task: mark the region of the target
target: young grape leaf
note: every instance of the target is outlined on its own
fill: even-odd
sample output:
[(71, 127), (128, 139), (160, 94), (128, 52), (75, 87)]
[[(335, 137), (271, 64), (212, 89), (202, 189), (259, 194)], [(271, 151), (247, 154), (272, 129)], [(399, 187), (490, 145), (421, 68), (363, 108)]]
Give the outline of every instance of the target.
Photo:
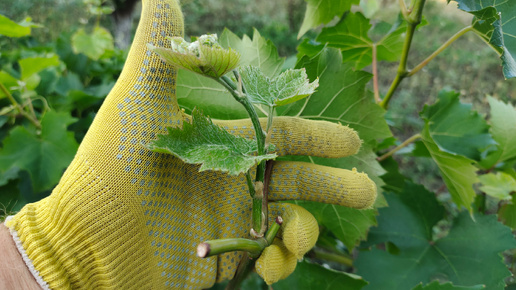
[(423, 287), (422, 283), (411, 290), (480, 290), (485, 289), (484, 285), (466, 286), (456, 286), (451, 283), (444, 283), (442, 284), (438, 281), (434, 281), (424, 286)]
[(455, 218), (447, 236), (437, 239), (433, 234), (433, 228), (444, 216), (444, 209), (437, 201), (434, 194), (427, 191), (421, 186), (408, 184), (402, 193), (385, 195), (390, 206), (379, 210), (378, 228), (372, 228), (369, 234), (368, 243), (379, 244), (388, 242), (393, 243), (397, 250), (394, 254), (374, 247), (369, 251), (361, 251), (355, 263), (357, 273), (370, 283), (367, 287), (371, 289), (411, 289), (421, 283), (429, 283), (433, 280), (449, 281), (459, 286), (485, 285), (486, 289), (504, 289), (504, 279), (511, 274), (503, 262), (500, 252), (516, 247), (516, 242), (509, 228), (504, 226), (498, 222), (496, 216), (475, 215), (474, 221), (466, 211)]
[(504, 77), (509, 78), (516, 77), (516, 36), (516, 24), (513, 20), (516, 15), (516, 1), (476, 0), (455, 0), (458, 4), (458, 8), (474, 15), (473, 23), (473, 27), (477, 33), (487, 41), (495, 50), (501, 54)]
[(50, 54), (44, 57), (30, 57), (19, 60), (19, 64), (21, 69), (21, 80), (25, 80), (37, 73), (49, 67), (55, 66), (59, 65), (59, 57), (54, 54)]
[(360, 0), (338, 0), (334, 1), (316, 0), (304, 0), (307, 2), (307, 6), (305, 14), (300, 30), (298, 34), (298, 39), (302, 36), (309, 30), (318, 26), (322, 24), (326, 24), (333, 20), (335, 16), (341, 16), (344, 12), (349, 11), (352, 5), (358, 5), (360, 2)]
[(192, 123), (183, 122), (183, 128), (168, 128), (168, 135), (158, 135), (158, 139), (151, 142), (147, 145), (148, 149), (158, 152), (172, 154), (178, 157), (184, 161), (191, 164), (202, 164), (199, 171), (210, 170), (219, 170), (233, 175), (237, 175), (245, 172), (258, 163), (264, 160), (274, 159), (277, 154), (256, 155), (257, 147), (256, 141), (232, 135), (220, 127), (216, 125), (208, 118), (204, 116), (200, 110), (196, 109), (192, 112)]
[(480, 190), (484, 192), (488, 195), (501, 200), (511, 199), (511, 193), (516, 192), (516, 180), (510, 175), (506, 173), (502, 172), (490, 173), (482, 175), (478, 177), (482, 185), (481, 184)]
[(423, 139), (422, 139), (431, 156), (438, 166), (440, 170), (443, 179), (451, 195), (454, 202), (459, 206), (465, 206), (468, 210), (472, 211), (471, 203), (472, 203), (476, 195), (473, 189), (473, 184), (477, 183), (478, 179), (476, 173), (476, 168), (472, 165), (472, 161), (460, 155), (453, 155), (447, 152), (441, 151), (430, 135), (429, 125), (427, 123), (422, 133)]
[(82, 53), (88, 57), (93, 60), (98, 60), (106, 51), (110, 51), (114, 49), (114, 41), (112, 36), (109, 31), (102, 27), (98, 26), (94, 28), (91, 34), (87, 34), (84, 29), (80, 28), (72, 37), (72, 47), (75, 54)]
[(503, 162), (516, 157), (516, 109), (509, 103), (506, 104), (491, 97), (487, 97), (491, 108), (490, 113), (491, 117), (490, 122), (491, 126), (491, 130), (490, 130), (494, 140), (498, 143), (497, 149), (494, 151), (489, 153), (487, 157), (481, 163), (484, 168), (490, 168), (500, 162)]
[(488, 132), (489, 127), (482, 116), (475, 111), (471, 111), (471, 104), (461, 104), (459, 98), (459, 94), (452, 91), (441, 91), (435, 104), (425, 106), (420, 115), (424, 119), (430, 135), (440, 150), (449, 153), (453, 155), (458, 154), (477, 161), (480, 159), (480, 154), (488, 148), (496, 143)]
[(394, 24), (389, 32), (379, 41), (375, 43), (369, 38), (368, 33), (372, 26), (367, 18), (359, 12), (348, 14), (341, 19), (339, 23), (332, 27), (323, 28), (316, 40), (321, 43), (326, 43), (330, 46), (340, 49), (343, 54), (343, 61), (355, 63), (355, 69), (361, 69), (371, 64), (372, 60), (373, 45), (376, 45), (376, 50), (377, 60), (393, 61), (397, 61), (401, 55), (403, 47), (404, 37), (401, 36), (406, 30), (406, 22), (400, 19)]
[(318, 85), (318, 79), (310, 83), (307, 77), (305, 69), (291, 69), (284, 72), (276, 77), (270, 78), (264, 75), (259, 68), (252, 66), (244, 66), (239, 69), (249, 100), (254, 104), (262, 104), (271, 107), (281, 106), (304, 98), (314, 93)]
[(73, 158), (78, 147), (72, 132), (67, 131), (67, 126), (76, 121), (66, 113), (59, 113), (54, 111), (50, 111), (42, 118), (41, 123), (42, 129), (40, 134), (21, 126), (15, 127), (3, 141), (4, 146), (0, 151), (0, 173), (3, 174), (11, 169), (15, 167), (28, 173), (32, 182), (32, 186), (35, 192), (39, 192), (52, 188), (59, 180), (64, 170), (69, 164)]
[(307, 289), (312, 289), (325, 290), (323, 289), (356, 290), (361, 289), (368, 283), (361, 278), (355, 275), (328, 269), (316, 264), (314, 264), (304, 261), (297, 264), (295, 271), (287, 278), (276, 283), (272, 287), (276, 290), (286, 290), (297, 289), (302, 290)]
[(347, 207), (337, 205), (303, 201), (296, 201), (295, 203), (305, 208), (316, 218), (319, 223), (333, 233), (338, 239), (344, 243), (348, 249), (352, 249), (362, 241), (366, 239), (370, 227), (376, 225), (376, 210), (359, 210)]
[[(235, 101), (228, 91), (214, 80), (204, 77), (192, 72), (184, 70), (179, 70), (178, 73), (176, 90), (179, 104), (189, 113), (196, 107), (203, 110), (204, 113), (215, 119), (222, 119), (226, 120), (231, 119), (248, 118), (247, 113), (241, 104)], [(279, 74), (285, 60), (279, 57), (276, 47), (272, 43), (261, 36), (256, 29), (252, 39), (245, 35), (242, 39), (227, 29), (219, 36), (219, 42), (222, 47), (228, 48), (230, 47), (240, 54), (240, 65), (252, 65), (260, 68), (263, 73), (269, 77), (273, 77)]]
[(9, 37), (21, 37), (26, 36), (31, 34), (31, 27), (26, 25), (19, 24), (11, 20), (5, 16), (0, 14), (0, 35), (3, 35)]
[(219, 42), (222, 47), (228, 48), (230, 47), (241, 54), (240, 66), (251, 65), (260, 68), (265, 75), (271, 77), (278, 75), (281, 71), (286, 58), (279, 57), (276, 46), (270, 41), (261, 36), (257, 29), (254, 30), (252, 39), (245, 35), (241, 39), (236, 35), (227, 29), (225, 29), (219, 38)]
[(319, 88), (314, 94), (302, 100), (277, 108), (278, 115), (298, 116), (302, 118), (338, 122), (348, 125), (357, 131), (360, 137), (365, 143), (375, 140), (390, 137), (391, 133), (383, 116), (385, 111), (374, 102), (372, 96), (366, 93), (365, 86), (371, 78), (371, 74), (361, 71), (355, 71), (351, 65), (342, 63), (342, 54), (334, 48), (326, 48), (313, 58), (305, 56), (298, 63), (297, 68), (305, 67), (308, 77), (312, 81), (319, 77)]
[(218, 44), (216, 35), (203, 35), (197, 41), (190, 43), (186, 42), (182, 37), (171, 37), (171, 48), (161, 47), (157, 47), (151, 44), (147, 44), (148, 48), (159, 55), (164, 61), (176, 67), (191, 71), (201, 75), (217, 79), (237, 67), (240, 59), (240, 54), (231, 48), (225, 49)]

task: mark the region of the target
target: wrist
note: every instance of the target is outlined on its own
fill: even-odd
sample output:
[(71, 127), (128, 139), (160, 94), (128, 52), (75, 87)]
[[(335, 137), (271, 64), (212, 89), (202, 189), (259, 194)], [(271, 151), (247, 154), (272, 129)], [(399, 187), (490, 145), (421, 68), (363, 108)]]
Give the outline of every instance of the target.
[(2, 258), (2, 262), (0, 265), (0, 289), (19, 289), (38, 290), (42, 289), (23, 260), (22, 256), (19, 251), (16, 244), (7, 227), (2, 223), (0, 226), (0, 255)]

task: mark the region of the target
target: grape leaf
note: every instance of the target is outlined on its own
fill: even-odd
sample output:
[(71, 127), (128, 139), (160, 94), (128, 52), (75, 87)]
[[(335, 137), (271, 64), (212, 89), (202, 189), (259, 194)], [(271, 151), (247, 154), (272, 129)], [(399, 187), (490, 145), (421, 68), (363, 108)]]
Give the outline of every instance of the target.
[(303, 35), (309, 30), (318, 26), (322, 24), (326, 24), (332, 20), (336, 16), (341, 16), (344, 12), (349, 11), (352, 5), (358, 5), (360, 2), (360, 0), (338, 0), (334, 1), (316, 0), (305, 0), (307, 4), (305, 15), (298, 34), (298, 39)]
[(196, 164), (202, 164), (199, 171), (210, 170), (219, 170), (233, 175), (237, 175), (245, 172), (253, 166), (261, 161), (275, 158), (277, 154), (255, 155), (257, 148), (256, 141), (232, 135), (217, 125), (213, 124), (211, 120), (204, 116), (200, 110), (196, 109), (192, 112), (192, 123), (184, 122), (182, 128), (168, 128), (168, 135), (158, 135), (158, 139), (151, 142), (147, 145), (148, 149), (158, 152), (172, 154), (178, 157), (187, 163)]
[[(2, 70), (0, 72), (0, 81), (9, 91), (13, 89), (10, 88), (18, 86), (18, 80), (14, 77), (12, 76), (8, 73)], [(6, 97), (5, 93), (1, 90), (0, 91), (0, 99)]]
[(473, 26), (477, 33), (487, 40), (492, 47), (501, 54), (504, 77), (509, 78), (516, 77), (516, 24), (513, 20), (516, 15), (516, 1), (479, 0), (455, 0), (458, 4), (458, 8), (474, 15)]
[(472, 211), (471, 203), (472, 203), (476, 195), (473, 189), (473, 184), (477, 183), (478, 179), (476, 173), (476, 168), (472, 165), (472, 161), (460, 155), (453, 155), (449, 153), (441, 151), (430, 135), (427, 123), (422, 133), (423, 141), (431, 156), (438, 166), (445, 183), (446, 184), (454, 202), (459, 206), (465, 206), (468, 210)]
[(321, 43), (326, 43), (330, 46), (340, 49), (343, 54), (343, 61), (355, 63), (355, 69), (361, 69), (371, 64), (372, 60), (373, 45), (376, 45), (377, 60), (394, 61), (398, 60), (401, 55), (403, 47), (403, 39), (402, 35), (406, 30), (406, 23), (400, 19), (394, 24), (389, 32), (379, 41), (375, 44), (368, 36), (371, 26), (368, 19), (362, 14), (358, 12), (348, 14), (339, 21), (339, 23), (332, 27), (323, 28), (316, 40)]
[(314, 264), (303, 261), (297, 264), (295, 271), (287, 278), (272, 285), (275, 290), (286, 290), (297, 289), (301, 290), (306, 289), (316, 289), (321, 290), (326, 289), (355, 290), (362, 289), (367, 283), (362, 278), (355, 275), (328, 269), (316, 264)]
[[(237, 102), (234, 99), (225, 88), (213, 80), (185, 70), (179, 70), (177, 80), (177, 96), (179, 104), (189, 113), (196, 107), (203, 110), (204, 113), (215, 119), (232, 119), (247, 118), (248, 116), (244, 108)], [(240, 65), (252, 65), (260, 68), (268, 78), (279, 74), (285, 60), (279, 57), (276, 48), (272, 43), (261, 36), (256, 29), (251, 40), (246, 34), (242, 39), (227, 29), (219, 36), (219, 41), (220, 45), (226, 48), (230, 47), (240, 54)]]
[(236, 35), (227, 29), (225, 29), (219, 38), (219, 42), (222, 47), (228, 48), (230, 47), (241, 54), (240, 66), (252, 65), (260, 68), (265, 75), (271, 77), (278, 75), (281, 71), (286, 58), (279, 57), (279, 56), (276, 48), (272, 42), (262, 37), (256, 28), (253, 32), (253, 37), (251, 40), (246, 34), (241, 39)]
[(491, 97), (487, 97), (491, 108), (490, 113), (491, 117), (490, 121), (491, 127), (491, 133), (494, 139), (498, 144), (497, 149), (494, 151), (489, 153), (486, 159), (481, 161), (484, 168), (490, 168), (500, 162), (515, 158), (516, 156), (516, 109), (510, 104), (506, 104)]
[(28, 172), (35, 192), (38, 192), (49, 189), (55, 185), (59, 180), (64, 170), (69, 164), (73, 158), (78, 147), (78, 145), (74, 138), (73, 133), (66, 130), (67, 126), (76, 120), (65, 113), (59, 113), (54, 111), (50, 111), (42, 118), (41, 123), (42, 129), (39, 135), (35, 132), (28, 129), (22, 126), (18, 126), (10, 131), (10, 135), (3, 140), (4, 147), (0, 150), (0, 173), (3, 174), (12, 168), (15, 167)]
[[(147, 47), (152, 51), (156, 53), (165, 61), (173, 66), (194, 72), (201, 75), (213, 78), (218, 78), (224, 75), (238, 66), (240, 58), (240, 56), (234, 49), (225, 49), (220, 47), (211, 47), (208, 43), (208, 45), (199, 44), (198, 49), (200, 51), (192, 52), (193, 51), (176, 50), (174, 48), (157, 47), (151, 44), (147, 44)], [(181, 37), (175, 37), (182, 40), (186, 45), (187, 43)], [(214, 41), (216, 44), (216, 35)], [(193, 43), (198, 45), (198, 42)]]
[(442, 284), (437, 281), (434, 281), (424, 286), (421, 284), (412, 289), (415, 290), (478, 290), (484, 289), (486, 288), (482, 285), (478, 285), (467, 287), (469, 286), (456, 286), (451, 283), (444, 283)]
[(304, 67), (310, 80), (319, 79), (319, 88), (315, 93), (305, 99), (277, 108), (278, 115), (296, 116), (301, 118), (339, 122), (348, 125), (357, 131), (360, 137), (366, 143), (373, 140), (386, 138), (392, 136), (384, 117), (384, 110), (375, 103), (370, 95), (365, 93), (365, 86), (372, 76), (368, 73), (354, 70), (352, 66), (342, 63), (342, 56), (337, 49), (327, 48), (312, 58), (306, 56), (298, 63), (297, 68)]
[(9, 37), (21, 37), (26, 36), (31, 34), (31, 27), (26, 25), (19, 24), (11, 20), (5, 16), (0, 14), (0, 35), (3, 35)]
[(425, 106), (420, 115), (424, 119), (430, 135), (433, 140), (440, 150), (452, 154), (458, 154), (474, 160), (480, 160), (480, 154), (495, 143), (488, 132), (488, 126), (484, 119), (475, 111), (471, 111), (471, 104), (462, 104), (459, 100), (459, 94), (451, 91), (441, 91), (435, 104)]
[(262, 104), (271, 107), (284, 105), (301, 99), (313, 94), (318, 85), (317, 79), (310, 84), (306, 74), (305, 69), (290, 69), (273, 78), (270, 78), (264, 75), (259, 68), (252, 66), (244, 66), (239, 69), (249, 100), (254, 104)]
[(368, 231), (371, 226), (376, 225), (376, 210), (359, 210), (337, 205), (303, 201), (296, 201), (295, 203), (305, 208), (316, 218), (318, 222), (329, 230), (340, 240), (344, 243), (348, 249), (353, 249), (362, 240), (366, 239)]
[(513, 229), (513, 230), (516, 229), (516, 205), (513, 203), (507, 203), (502, 205), (498, 212), (498, 216), (501, 222)]
[(55, 66), (59, 65), (59, 57), (54, 54), (50, 54), (44, 57), (30, 57), (19, 60), (19, 64), (21, 69), (21, 80), (25, 80), (37, 73), (49, 67)]
[(510, 175), (506, 173), (502, 172), (497, 172), (496, 174), (492, 173), (485, 174), (478, 177), (482, 185), (481, 185), (480, 189), (488, 195), (501, 200), (511, 199), (511, 193), (516, 192), (516, 180)]
[(427, 191), (421, 186), (408, 184), (401, 194), (385, 194), (390, 207), (379, 209), (378, 228), (371, 228), (367, 242), (376, 244), (392, 242), (398, 250), (395, 254), (374, 247), (369, 251), (362, 251), (355, 263), (357, 273), (370, 282), (369, 289), (411, 289), (420, 283), (429, 283), (433, 280), (449, 281), (459, 286), (485, 285), (486, 289), (504, 289), (504, 279), (511, 275), (503, 262), (500, 252), (516, 247), (516, 242), (510, 230), (498, 222), (496, 216), (475, 215), (475, 222), (466, 211), (455, 218), (447, 236), (440, 238), (434, 237), (432, 229), (444, 216), (444, 209), (437, 201), (434, 194)]
[(80, 28), (72, 37), (72, 47), (75, 54), (82, 53), (89, 57), (90, 59), (97, 60), (105, 53), (114, 49), (114, 41), (112, 36), (107, 29), (97, 26), (93, 30), (91, 34), (87, 34), (84, 29)]

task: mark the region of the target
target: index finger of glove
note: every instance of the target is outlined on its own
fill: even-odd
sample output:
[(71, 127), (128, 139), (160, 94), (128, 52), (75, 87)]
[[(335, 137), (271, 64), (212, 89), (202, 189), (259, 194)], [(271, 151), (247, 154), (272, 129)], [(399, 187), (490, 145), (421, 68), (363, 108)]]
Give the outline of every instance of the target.
[(304, 162), (283, 161), (279, 161), (274, 163), (268, 189), (269, 189), (268, 199), (273, 201), (286, 200), (302, 200), (313, 201), (346, 206), (358, 209), (370, 208), (373, 204), (377, 195), (377, 191), (376, 184), (364, 173), (360, 173), (356, 169), (350, 170), (323, 166)]
[[(349, 156), (357, 153), (361, 145), (361, 141), (358, 135), (352, 128), (338, 124), (325, 121), (310, 120), (294, 117), (275, 117), (272, 128), (270, 143), (274, 144), (276, 148), (276, 152), (279, 156), (290, 155), (301, 155), (331, 158), (337, 158)], [(243, 120), (214, 120), (214, 123), (222, 127), (231, 133), (248, 139), (255, 138), (255, 133), (251, 122), (248, 118)], [(265, 128), (267, 120), (262, 118), (260, 120), (263, 129)]]

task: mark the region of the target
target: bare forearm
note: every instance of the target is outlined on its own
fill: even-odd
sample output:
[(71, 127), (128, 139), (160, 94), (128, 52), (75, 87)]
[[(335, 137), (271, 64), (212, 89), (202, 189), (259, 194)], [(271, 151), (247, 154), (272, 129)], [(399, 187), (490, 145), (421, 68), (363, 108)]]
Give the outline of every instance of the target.
[(41, 290), (41, 288), (32, 275), (23, 260), (21, 255), (18, 251), (16, 246), (9, 232), (9, 229), (2, 223), (0, 226), (0, 257), (2, 257), (0, 260), (0, 289), (16, 289)]

